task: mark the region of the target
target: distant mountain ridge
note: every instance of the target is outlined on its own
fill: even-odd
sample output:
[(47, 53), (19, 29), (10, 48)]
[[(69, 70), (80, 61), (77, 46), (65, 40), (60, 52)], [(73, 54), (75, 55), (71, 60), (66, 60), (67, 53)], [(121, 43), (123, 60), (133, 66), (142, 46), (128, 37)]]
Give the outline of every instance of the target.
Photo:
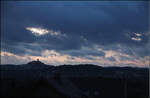
[[(1, 81), (2, 79), (1, 88), (2, 96), (43, 96), (52, 97), (63, 98), (67, 97), (88, 98), (123, 98), (125, 90), (124, 85), (128, 84), (128, 93), (127, 98), (148, 98), (148, 89), (149, 69), (147, 68), (125, 67), (103, 67), (95, 65), (90, 64), (68, 65), (52, 66), (54, 65), (47, 65), (39, 61), (32, 61), (27, 64), (17, 65), (0, 65), (1, 71)], [(37, 95), (37, 93), (39, 94), (41, 95)]]
[(140, 77), (145, 78), (148, 76), (144, 74), (147, 73), (149, 69), (147, 68), (130, 67), (117, 67), (113, 66), (109, 67), (104, 67), (96, 65), (90, 64), (86, 64), (70, 65), (61, 65), (59, 66), (47, 65), (39, 61), (33, 61), (26, 64), (18, 65), (1, 65), (0, 69), (1, 68), (3, 70), (39, 70), (43, 71), (46, 70), (50, 72), (52, 69), (53, 71), (51, 72), (58, 72), (62, 74), (60, 75), (71, 77), (82, 77), (91, 76), (95, 77), (102, 76), (114, 77), (114, 76), (118, 78), (132, 78), (136, 77), (135, 78), (139, 76)]

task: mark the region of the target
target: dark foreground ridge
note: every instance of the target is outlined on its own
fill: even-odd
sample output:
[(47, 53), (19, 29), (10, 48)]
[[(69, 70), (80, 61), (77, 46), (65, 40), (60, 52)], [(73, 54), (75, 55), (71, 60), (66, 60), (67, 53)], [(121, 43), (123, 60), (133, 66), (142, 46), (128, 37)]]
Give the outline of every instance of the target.
[(1, 70), (1, 83), (0, 87), (1, 97), (9, 97), (14, 96), (19, 97), (23, 96), (30, 97), (35, 97), (42, 96), (52, 98), (64, 98), (68, 97), (75, 98), (148, 98), (149, 90), (148, 91), (149, 83), (149, 72), (148, 68), (144, 68), (122, 67), (102, 67), (90, 64), (72, 65), (65, 65), (57, 66), (47, 65), (43, 63), (38, 60), (39, 61), (33, 61), (23, 65), (2, 65), (0, 66)]

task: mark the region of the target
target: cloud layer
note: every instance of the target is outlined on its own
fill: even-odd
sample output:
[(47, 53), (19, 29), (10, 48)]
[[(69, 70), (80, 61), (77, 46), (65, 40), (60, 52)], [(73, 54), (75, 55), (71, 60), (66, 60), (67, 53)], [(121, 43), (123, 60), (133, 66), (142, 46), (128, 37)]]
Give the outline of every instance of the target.
[[(148, 11), (149, 13), (148, 7), (149, 7), (147, 2), (130, 2), (126, 1), (122, 2), (114, 1), (116, 2), (99, 2), (93, 1), (95, 2), (3, 2), (2, 11), (3, 14), (1, 23), (2, 25), (2, 34), (1, 32), (2, 40), (1, 38), (2, 53), (7, 53), (1, 57), (5, 63), (11, 63), (14, 56), (14, 62), (17, 63), (16, 61), (19, 60), (19, 56), (26, 58), (20, 60), (20, 63), (24, 63), (28, 61), (38, 57), (45, 62), (55, 64), (57, 65), (63, 63), (91, 63), (101, 65), (111, 65), (122, 66), (127, 65), (140, 66), (148, 66), (148, 61), (147, 56), (149, 56), (149, 38), (148, 40), (149, 32), (148, 28), (149, 26), (148, 20), (149, 18)], [(55, 52), (53, 58), (51, 57), (52, 51)], [(46, 56), (42, 55), (47, 51), (48, 51)]]
[[(122, 54), (122, 53), (117, 54), (113, 51), (107, 51), (106, 55), (105, 56), (106, 58), (100, 56), (96, 56), (90, 55), (82, 57), (80, 56), (81, 57), (72, 56), (68, 54), (62, 54), (57, 52), (53, 50), (49, 51), (50, 50), (46, 50), (41, 53), (41, 56), (35, 56), (29, 55), (27, 54), (23, 56), (19, 56), (12, 53), (6, 52), (1, 52), (1, 56), (2, 64), (20, 64), (28, 62), (34, 60), (39, 59), (43, 62), (47, 64), (52, 64), (58, 66), (56, 65), (71, 64), (94, 64), (102, 66), (130, 66), (143, 67), (147, 67), (149, 63), (149, 57), (147, 56), (143, 58), (141, 58), (129, 59), (132, 58), (132, 57), (126, 54)], [(126, 59), (121, 59), (124, 57)]]

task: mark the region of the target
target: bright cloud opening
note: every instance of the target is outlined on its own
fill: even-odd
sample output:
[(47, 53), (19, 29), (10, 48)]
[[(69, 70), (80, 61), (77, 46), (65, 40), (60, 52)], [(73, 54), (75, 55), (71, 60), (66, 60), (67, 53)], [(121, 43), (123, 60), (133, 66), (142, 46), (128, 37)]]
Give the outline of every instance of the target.
[(39, 36), (44, 35), (49, 33), (50, 32), (46, 29), (39, 28), (31, 27), (29, 27), (25, 28), (33, 33), (31, 34), (37, 35), (35, 36)]
[(142, 40), (141, 36), (142, 38), (142, 34), (141, 33), (137, 33), (133, 32), (134, 36), (135, 37), (131, 37), (131, 40), (140, 42)]
[(36, 35), (34, 36), (39, 36), (47, 34), (50, 34), (52, 36), (67, 36), (65, 34), (61, 34), (61, 32), (59, 31), (50, 30), (41, 28), (39, 27), (40, 28), (32, 27), (27, 27), (26, 30), (28, 30), (32, 32), (32, 34)]
[(140, 33), (134, 33), (135, 35), (139, 37), (143, 35)]
[(105, 57), (107, 58), (115, 56), (117, 54), (115, 52), (110, 50), (111, 51), (104, 51), (105, 53)]
[(135, 41), (141, 41), (143, 39), (136, 37), (132, 37), (131, 39)]

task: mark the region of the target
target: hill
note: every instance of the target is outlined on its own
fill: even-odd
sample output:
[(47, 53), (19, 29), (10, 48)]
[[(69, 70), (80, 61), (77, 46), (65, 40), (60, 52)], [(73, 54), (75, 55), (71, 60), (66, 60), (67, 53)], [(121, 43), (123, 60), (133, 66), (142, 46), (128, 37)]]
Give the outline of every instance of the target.
[(26, 97), (35, 96), (41, 96), (53, 98), (73, 97), (96, 98), (148, 98), (149, 72), (148, 68), (125, 67), (103, 67), (95, 65), (90, 64), (70, 65), (63, 65), (59, 66), (47, 65), (39, 61), (34, 61), (32, 62), (27, 63), (29, 64), (17, 65), (2, 65), (0, 66), (1, 70), (1, 86), (0, 84), (1, 92), (1, 96), (19, 96), (17, 97), (24, 96), (28, 96)]

